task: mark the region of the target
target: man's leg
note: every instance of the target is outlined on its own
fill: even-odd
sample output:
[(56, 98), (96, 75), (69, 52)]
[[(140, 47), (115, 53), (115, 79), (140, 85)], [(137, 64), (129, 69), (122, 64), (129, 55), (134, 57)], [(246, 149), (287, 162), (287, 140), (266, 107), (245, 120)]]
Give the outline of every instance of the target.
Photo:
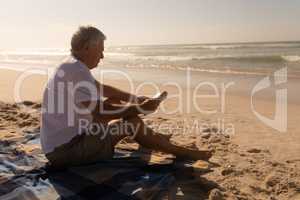
[[(197, 160), (208, 160), (212, 155), (213, 154), (209, 151), (205, 151), (193, 150), (182, 147), (175, 145), (170, 142), (169, 142), (168, 138), (158, 133), (156, 133), (151, 129), (144, 124), (143, 120), (139, 117), (133, 117), (125, 120), (126, 123), (123, 122), (122, 126), (123, 130), (128, 134), (126, 135), (133, 134), (134, 134), (134, 139), (143, 147), (172, 154), (178, 157), (183, 158), (187, 158)], [(122, 135), (119, 139), (123, 139)]]

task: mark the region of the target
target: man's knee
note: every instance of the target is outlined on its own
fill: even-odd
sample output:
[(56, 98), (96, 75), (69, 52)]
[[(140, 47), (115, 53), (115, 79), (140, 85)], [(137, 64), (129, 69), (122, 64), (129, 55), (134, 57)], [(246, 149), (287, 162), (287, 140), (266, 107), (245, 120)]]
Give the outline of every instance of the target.
[(142, 119), (139, 117), (138, 116), (134, 117), (128, 118), (124, 120), (125, 123), (124, 124), (126, 128), (125, 129), (127, 133), (131, 133), (129, 134), (134, 138), (141, 133), (144, 127), (144, 123)]
[(122, 102), (118, 99), (113, 98), (109, 98), (104, 101), (105, 103), (114, 104), (121, 104)]

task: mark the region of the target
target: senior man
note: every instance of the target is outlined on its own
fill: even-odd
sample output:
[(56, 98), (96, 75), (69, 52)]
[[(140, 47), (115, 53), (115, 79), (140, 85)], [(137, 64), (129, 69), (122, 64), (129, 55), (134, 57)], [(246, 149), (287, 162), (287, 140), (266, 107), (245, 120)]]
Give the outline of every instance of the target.
[[(207, 160), (211, 157), (211, 152), (207, 151), (199, 151), (187, 149), (173, 144), (163, 135), (155, 132), (150, 128), (145, 125), (139, 114), (147, 114), (155, 111), (158, 107), (160, 102), (156, 100), (142, 96), (137, 96), (107, 85), (100, 83), (94, 79), (90, 71), (95, 68), (103, 57), (105, 35), (101, 31), (94, 27), (90, 26), (81, 26), (75, 33), (71, 40), (71, 57), (59, 66), (48, 83), (43, 95), (41, 126), (41, 140), (42, 148), (47, 158), (54, 167), (63, 167), (86, 164), (96, 162), (100, 160), (112, 158), (115, 146), (123, 137), (132, 136), (142, 146), (151, 149), (173, 154), (178, 157), (196, 160), (200, 159)], [(93, 132), (95, 123), (99, 124), (103, 128)], [(129, 102), (129, 104), (116, 104), (116, 102)], [(81, 128), (84, 121), (85, 128)]]

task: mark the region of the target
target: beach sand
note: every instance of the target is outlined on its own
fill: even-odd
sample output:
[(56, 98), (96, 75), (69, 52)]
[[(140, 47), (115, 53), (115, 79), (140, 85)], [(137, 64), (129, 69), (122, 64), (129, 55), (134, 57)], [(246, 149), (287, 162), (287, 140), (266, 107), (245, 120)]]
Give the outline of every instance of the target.
[[(300, 106), (295, 103), (288, 103), (288, 128), (285, 133), (281, 133), (267, 126), (258, 119), (251, 110), (249, 96), (244, 93), (231, 91), (226, 96), (226, 104), (224, 113), (220, 108), (220, 99), (203, 98), (196, 100), (197, 106), (210, 111), (217, 109), (216, 113), (210, 114), (201, 112), (193, 107), (188, 109), (189, 102), (185, 99), (179, 106), (177, 100), (167, 99), (162, 106), (168, 111), (174, 111), (176, 107), (184, 109), (167, 115), (161, 108), (158, 112), (145, 117), (145, 122), (156, 130), (165, 134), (172, 134), (171, 141), (176, 144), (194, 149), (200, 149), (205, 148), (214, 149), (215, 153), (211, 161), (220, 165), (213, 168), (213, 172), (202, 175), (199, 179), (203, 177), (220, 185), (222, 189), (215, 189), (208, 191), (210, 199), (257, 199), (300, 199), (300, 144), (299, 125), (300, 117), (298, 113)], [(25, 81), (22, 85), (21, 99), (26, 101), (22, 104), (14, 103), (14, 84), (21, 72), (1, 70), (0, 101), (0, 141), (1, 153), (8, 150), (30, 154), (42, 154), (38, 143), (23, 144), (25, 140), (33, 140), (39, 137), (40, 102), (47, 77), (40, 75), (36, 75)], [(274, 113), (275, 102), (261, 98), (254, 103), (257, 111), (271, 117)], [(110, 80), (105, 83), (128, 90), (127, 85), (117, 80)], [(176, 93), (175, 88), (161, 85), (160, 90), (169, 90), (169, 96)], [(142, 93), (146, 95), (153, 95), (154, 91), (149, 88), (144, 88)], [(185, 97), (193, 92), (186, 88), (183, 92)], [(135, 85), (140, 84), (136, 81)], [(194, 128), (197, 123), (198, 127)]]

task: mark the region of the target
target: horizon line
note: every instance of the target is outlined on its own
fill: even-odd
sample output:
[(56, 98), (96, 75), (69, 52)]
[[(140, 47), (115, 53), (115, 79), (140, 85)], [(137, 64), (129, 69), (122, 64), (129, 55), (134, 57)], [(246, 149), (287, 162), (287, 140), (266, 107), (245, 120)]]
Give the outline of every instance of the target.
[[(298, 40), (290, 40), (266, 41), (255, 41), (249, 42), (251, 41), (243, 42), (228, 42), (210, 43), (201, 43), (197, 42), (193, 43), (163, 43), (157, 44), (159, 43), (145, 44), (134, 44), (128, 45), (124, 44), (118, 45), (105, 45), (108, 47), (129, 47), (148, 46), (167, 46), (186, 45), (221, 45), (240, 44), (263, 44), (282, 43), (295, 43), (299, 42), (300, 44), (300, 39)], [(61, 49), (63, 48), (66, 49), (70, 47), (44, 47), (46, 48), (40, 47), (16, 47), (14, 48), (1, 48), (0, 51), (5, 50), (12, 49), (16, 50), (14, 49)]]

